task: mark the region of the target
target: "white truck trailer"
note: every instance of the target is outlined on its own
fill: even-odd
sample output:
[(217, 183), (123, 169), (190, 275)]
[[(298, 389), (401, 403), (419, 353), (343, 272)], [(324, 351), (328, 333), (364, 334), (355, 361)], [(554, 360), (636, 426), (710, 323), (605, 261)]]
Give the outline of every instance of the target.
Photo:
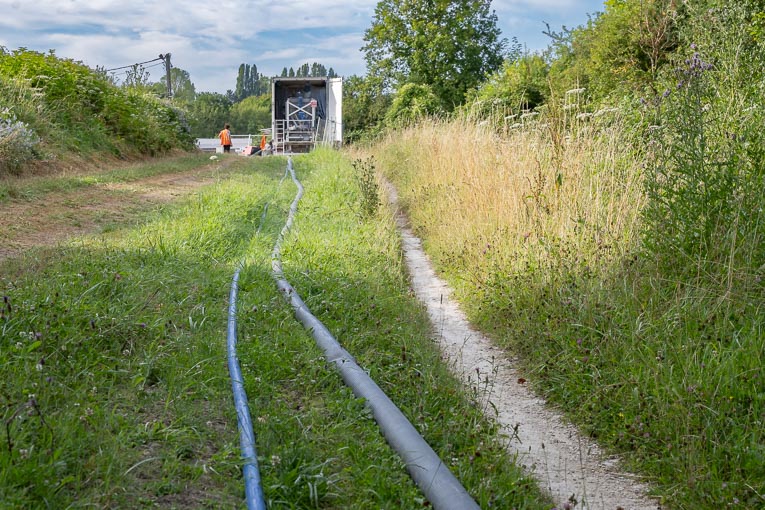
[(272, 127), (271, 132), (273, 151), (276, 154), (308, 152), (318, 145), (340, 146), (342, 142), (343, 131), (342, 116), (342, 78), (316, 77), (285, 78), (285, 77), (272, 78)]

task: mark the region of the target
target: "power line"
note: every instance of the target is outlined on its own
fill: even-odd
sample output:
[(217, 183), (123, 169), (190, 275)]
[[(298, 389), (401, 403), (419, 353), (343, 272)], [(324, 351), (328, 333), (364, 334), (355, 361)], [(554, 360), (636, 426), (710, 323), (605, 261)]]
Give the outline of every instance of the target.
[(153, 62), (160, 60), (164, 60), (164, 55), (160, 55), (159, 57), (151, 60), (134, 64), (125, 66), (118, 67), (110, 69), (106, 69), (105, 72), (109, 72), (117, 70), (131, 68), (135, 66), (141, 65)]

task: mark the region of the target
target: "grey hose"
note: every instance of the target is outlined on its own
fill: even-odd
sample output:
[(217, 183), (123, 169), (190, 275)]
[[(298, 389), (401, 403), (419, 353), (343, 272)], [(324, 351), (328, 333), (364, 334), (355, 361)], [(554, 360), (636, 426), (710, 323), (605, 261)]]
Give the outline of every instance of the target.
[(291, 157), (288, 161), (288, 170), (299, 191), (291, 205), (287, 221), (280, 234), (272, 253), (272, 273), (278, 288), (293, 308), (297, 318), (313, 336), (329, 363), (333, 363), (344, 381), (357, 397), (364, 398), (387, 441), (403, 460), (410, 475), (431, 504), (438, 510), (478, 509), (479, 507), (448, 468), (398, 408), (337, 341), (328, 330), (310, 311), (295, 290), (284, 277), (281, 262), (281, 242), (291, 227), (298, 203), (303, 194), (303, 186), (295, 176)]

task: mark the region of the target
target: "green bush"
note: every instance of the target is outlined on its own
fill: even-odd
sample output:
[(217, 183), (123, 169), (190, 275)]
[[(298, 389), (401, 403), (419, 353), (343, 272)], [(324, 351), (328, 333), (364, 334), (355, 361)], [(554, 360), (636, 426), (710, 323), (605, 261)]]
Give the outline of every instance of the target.
[(421, 84), (411, 83), (407, 83), (402, 86), (396, 94), (390, 107), (385, 115), (385, 125), (391, 127), (408, 125), (424, 117), (436, 114), (440, 111), (439, 100), (430, 86)]

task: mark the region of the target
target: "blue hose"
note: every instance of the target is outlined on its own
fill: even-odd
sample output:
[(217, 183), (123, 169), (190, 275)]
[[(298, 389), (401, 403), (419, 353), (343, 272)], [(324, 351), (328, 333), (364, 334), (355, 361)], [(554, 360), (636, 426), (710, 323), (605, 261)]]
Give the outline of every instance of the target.
[(241, 269), (241, 264), (235, 271), (230, 290), (227, 337), (228, 359), (228, 364), (237, 416), (238, 427), (240, 434), (240, 446), (244, 462), (243, 467), (243, 473), (247, 506), (248, 510), (265, 510), (266, 506), (262, 489), (255, 447), (255, 439), (246, 395), (243, 385), (243, 379), (236, 352), (237, 332), (236, 306), (239, 274)]
[[(265, 510), (266, 506), (259, 472), (255, 447), (255, 440), (247, 398), (243, 385), (243, 377), (236, 353), (237, 335), (237, 325), (236, 308), (239, 276), (244, 263), (240, 262), (235, 271), (230, 290), (227, 335), (228, 364), (235, 406), (237, 413), (237, 421), (240, 434), (240, 447), (244, 461), (243, 468), (243, 475), (245, 487), (245, 493), (248, 510)], [(268, 211), (269, 203), (267, 202), (264, 208), (256, 234), (260, 232)], [(286, 177), (288, 170), (280, 181), (278, 188)]]

